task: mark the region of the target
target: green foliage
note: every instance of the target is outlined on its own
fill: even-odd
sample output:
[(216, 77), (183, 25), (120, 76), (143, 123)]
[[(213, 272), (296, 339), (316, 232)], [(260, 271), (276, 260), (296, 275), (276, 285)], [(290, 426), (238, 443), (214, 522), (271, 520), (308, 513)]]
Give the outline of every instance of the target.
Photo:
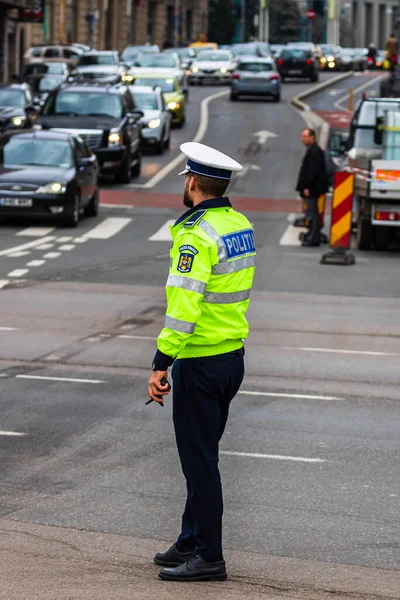
[(270, 0), (270, 43), (285, 43), (289, 41), (295, 41), (300, 39), (301, 35), (301, 16), (297, 0)]
[(208, 38), (210, 42), (215, 42), (219, 44), (230, 44), (234, 36), (236, 30), (237, 12), (235, 0), (210, 0), (209, 5), (209, 21)]

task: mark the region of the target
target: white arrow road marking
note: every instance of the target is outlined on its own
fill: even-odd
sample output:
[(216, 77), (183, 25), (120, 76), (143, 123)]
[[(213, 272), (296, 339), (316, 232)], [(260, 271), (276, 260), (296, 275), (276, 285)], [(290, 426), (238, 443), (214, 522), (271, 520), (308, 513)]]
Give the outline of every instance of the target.
[(20, 432), (2, 431), (0, 429), (0, 436), (24, 436), (28, 434)]
[(327, 461), (325, 459), (317, 458), (311, 458), (277, 455), (266, 454), (252, 453), (240, 452), (232, 451), (220, 451), (219, 453), (223, 455), (232, 456), (246, 457), (255, 458), (262, 458), (275, 460), (288, 461), (308, 463), (323, 463)]
[(85, 233), (85, 238), (96, 239), (108, 239), (112, 237), (121, 231), (124, 227), (128, 225), (132, 220), (131, 218), (126, 218), (108, 217), (103, 221), (91, 230)]
[(267, 130), (261, 130), (251, 134), (254, 136), (258, 138), (258, 143), (263, 144), (265, 144), (269, 137), (270, 138), (276, 138), (279, 136), (278, 135), (274, 133)]
[(156, 233), (149, 237), (149, 241), (166, 241), (170, 242), (172, 241), (172, 237), (170, 231), (170, 226), (174, 224), (176, 220), (167, 220)]
[(236, 177), (242, 177), (246, 176), (248, 172), (253, 170), (256, 171), (260, 171), (261, 169), (258, 165), (247, 163), (246, 162), (243, 166), (242, 170), (236, 173)]

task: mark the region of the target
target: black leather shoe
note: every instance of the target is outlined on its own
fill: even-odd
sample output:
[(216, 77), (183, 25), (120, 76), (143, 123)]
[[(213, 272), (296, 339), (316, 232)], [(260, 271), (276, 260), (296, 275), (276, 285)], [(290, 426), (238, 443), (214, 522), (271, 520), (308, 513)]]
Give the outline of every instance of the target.
[(175, 581), (222, 581), (227, 579), (225, 561), (211, 562), (206, 561), (199, 555), (195, 555), (189, 559), (183, 564), (174, 568), (168, 568), (164, 569), (159, 573), (159, 577), (164, 580)]
[(155, 564), (162, 566), (169, 567), (175, 567), (184, 563), (193, 556), (193, 551), (187, 552), (182, 553), (178, 551), (174, 543), (166, 552), (157, 553), (154, 559)]
[(319, 247), (320, 245), (320, 243), (318, 242), (309, 242), (308, 240), (304, 240), (301, 245), (303, 247)]

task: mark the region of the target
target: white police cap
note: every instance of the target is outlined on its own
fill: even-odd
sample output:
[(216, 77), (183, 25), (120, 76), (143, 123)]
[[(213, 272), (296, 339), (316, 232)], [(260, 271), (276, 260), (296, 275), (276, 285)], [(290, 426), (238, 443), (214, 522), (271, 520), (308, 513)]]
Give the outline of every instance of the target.
[(184, 170), (178, 175), (184, 175), (189, 172), (200, 175), (212, 178), (230, 180), (233, 171), (239, 171), (243, 168), (238, 162), (217, 150), (203, 144), (195, 142), (188, 142), (182, 144), (180, 148), (183, 154), (187, 156), (188, 160)]

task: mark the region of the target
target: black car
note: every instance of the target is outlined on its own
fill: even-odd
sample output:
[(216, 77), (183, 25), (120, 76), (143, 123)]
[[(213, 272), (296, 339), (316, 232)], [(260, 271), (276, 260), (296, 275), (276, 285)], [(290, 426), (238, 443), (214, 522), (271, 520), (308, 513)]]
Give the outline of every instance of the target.
[(113, 86), (90, 84), (65, 84), (49, 94), (42, 108), (36, 123), (44, 129), (55, 129), (73, 133), (83, 138), (97, 156), (102, 174), (113, 174), (118, 183), (129, 183), (131, 175), (138, 176), (141, 170), (142, 147), (141, 142), (141, 127), (140, 120), (144, 113), (137, 109), (128, 88), (122, 84)]
[(51, 216), (66, 225), (73, 227), (77, 225), (82, 211), (88, 216), (96, 216), (98, 212), (98, 165), (96, 157), (87, 145), (78, 136), (67, 133), (35, 130), (7, 133), (0, 140), (0, 216), (4, 217), (29, 216), (42, 218)]
[(282, 82), (287, 78), (307, 78), (314, 82), (319, 80), (319, 66), (318, 61), (311, 50), (300, 48), (289, 48), (283, 50), (276, 62), (278, 71), (281, 76)]
[(16, 84), (6, 84), (0, 85), (0, 134), (6, 131), (31, 127), (36, 111), (33, 105), (33, 98), (29, 87), (26, 83)]

